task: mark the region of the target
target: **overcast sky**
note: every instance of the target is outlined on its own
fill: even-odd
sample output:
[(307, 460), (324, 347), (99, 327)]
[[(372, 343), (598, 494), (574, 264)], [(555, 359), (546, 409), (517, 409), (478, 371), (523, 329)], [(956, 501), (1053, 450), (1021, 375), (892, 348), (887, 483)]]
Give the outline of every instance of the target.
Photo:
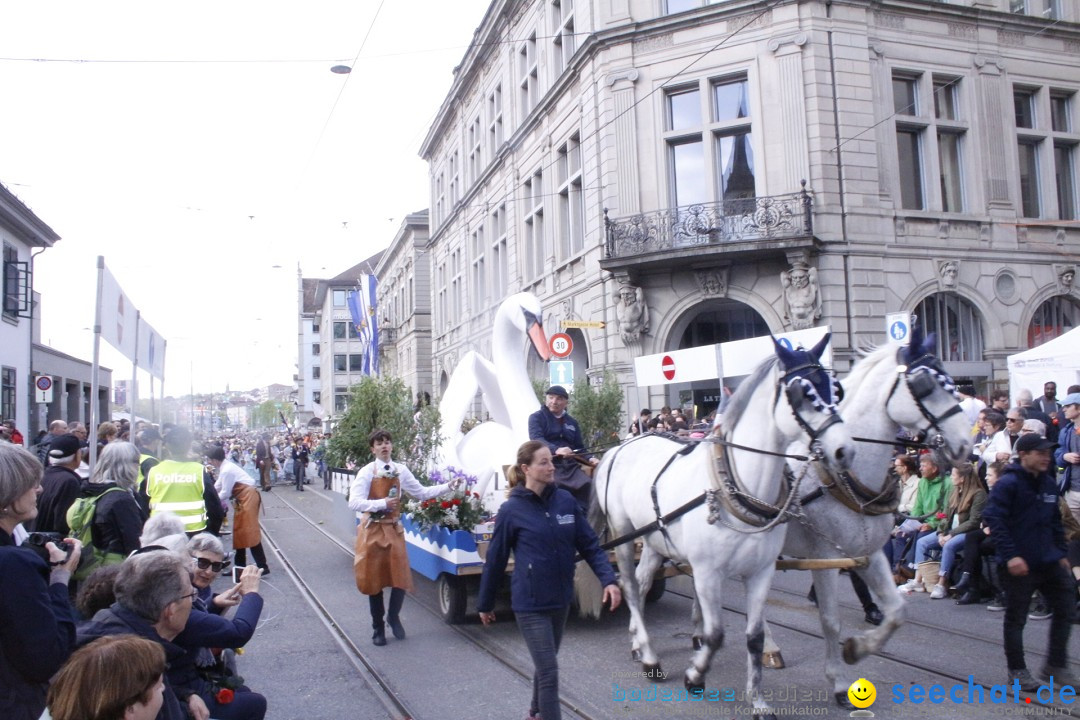
[[(428, 170), (416, 153), (489, 0), (384, 0), (314, 0), (304, 3), (230, 0), (226, 2), (7, 2), (0, 28), (0, 180), (63, 238), (35, 260), (35, 289), (42, 294), (42, 342), (64, 352), (91, 359), (96, 256), (101, 255), (132, 302), (167, 341), (166, 395), (187, 394), (192, 379), (196, 393), (293, 382), (297, 350), (297, 266), (306, 277), (332, 277), (387, 245), (406, 214), (429, 206)], [(115, 379), (131, 378), (131, 362), (104, 348), (102, 364), (113, 367)], [(351, 64), (360, 51), (351, 76), (330, 73), (332, 64)], [(148, 395), (148, 376), (140, 373), (140, 397)]]

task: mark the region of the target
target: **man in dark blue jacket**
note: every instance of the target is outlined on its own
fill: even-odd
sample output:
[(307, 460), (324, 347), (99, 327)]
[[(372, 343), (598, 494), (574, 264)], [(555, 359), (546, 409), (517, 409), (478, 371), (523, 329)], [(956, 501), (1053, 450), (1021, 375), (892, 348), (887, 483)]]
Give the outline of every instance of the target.
[(1066, 546), (1055, 478), (1050, 472), (1052, 443), (1036, 434), (1020, 436), (1014, 448), (1020, 461), (1008, 465), (991, 492), (983, 517), (995, 540), (1001, 580), (1005, 593), (1004, 643), (1010, 682), (1017, 682), (1022, 690), (1032, 693), (1039, 688), (1039, 683), (1026, 668), (1023, 646), (1023, 632), (1033, 591), (1040, 590), (1052, 612), (1048, 660), (1041, 673), (1049, 683), (1052, 675), (1056, 686), (1077, 685), (1077, 681), (1068, 669), (1066, 652), (1072, 623), (1074, 585), (1066, 553)]
[(591, 477), (582, 470), (581, 462), (585, 461), (594, 466), (599, 462), (587, 450), (578, 422), (566, 412), (568, 393), (561, 385), (554, 385), (545, 390), (545, 405), (529, 416), (529, 435), (531, 440), (538, 440), (546, 444), (552, 453), (555, 465), (555, 484), (569, 491), (585, 509), (589, 506), (592, 484)]
[[(190, 580), (189, 563), (175, 553), (159, 550), (132, 556), (123, 563), (115, 582), (116, 602), (109, 608), (99, 611), (92, 620), (78, 628), (77, 645), (81, 647), (99, 637), (118, 634), (134, 634), (158, 643), (163, 647), (168, 664), (180, 661), (186, 651), (172, 642), (185, 628), (197, 594)], [(185, 691), (173, 688), (166, 673), (164, 685), (164, 701), (156, 720), (187, 720), (188, 714), (180, 702), (185, 700), (192, 717), (203, 720), (209, 717), (209, 709), (193, 688)]]

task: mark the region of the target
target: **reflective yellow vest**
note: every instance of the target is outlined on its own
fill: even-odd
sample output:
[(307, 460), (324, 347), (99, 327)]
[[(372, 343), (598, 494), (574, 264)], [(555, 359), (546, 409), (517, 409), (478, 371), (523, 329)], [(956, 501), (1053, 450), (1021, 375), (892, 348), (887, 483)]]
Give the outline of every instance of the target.
[(198, 462), (189, 462), (165, 460), (152, 468), (148, 474), (147, 491), (150, 501), (150, 512), (152, 516), (162, 512), (173, 512), (185, 522), (185, 532), (196, 532), (206, 528), (207, 516), (204, 498), (203, 465)]

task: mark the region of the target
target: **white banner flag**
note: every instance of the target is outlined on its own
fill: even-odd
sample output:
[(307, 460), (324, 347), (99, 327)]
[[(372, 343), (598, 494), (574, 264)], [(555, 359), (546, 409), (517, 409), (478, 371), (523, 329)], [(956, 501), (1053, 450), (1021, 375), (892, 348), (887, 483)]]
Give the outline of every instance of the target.
[(139, 321), (138, 344), (138, 366), (160, 380), (162, 380), (164, 372), (165, 342), (161, 335), (156, 332), (147, 322), (140, 317)]
[(126, 357), (134, 362), (137, 356), (136, 338), (137, 328), (137, 311), (135, 307), (124, 293), (115, 279), (106, 267), (102, 267), (101, 306), (101, 337)]

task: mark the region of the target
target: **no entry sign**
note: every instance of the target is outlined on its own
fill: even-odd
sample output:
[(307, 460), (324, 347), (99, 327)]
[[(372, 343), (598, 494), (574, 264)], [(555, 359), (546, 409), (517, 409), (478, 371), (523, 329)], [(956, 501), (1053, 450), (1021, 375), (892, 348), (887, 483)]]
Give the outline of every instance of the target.
[(675, 363), (670, 355), (664, 355), (661, 362), (661, 371), (665, 379), (669, 381), (673, 381), (676, 373)]

